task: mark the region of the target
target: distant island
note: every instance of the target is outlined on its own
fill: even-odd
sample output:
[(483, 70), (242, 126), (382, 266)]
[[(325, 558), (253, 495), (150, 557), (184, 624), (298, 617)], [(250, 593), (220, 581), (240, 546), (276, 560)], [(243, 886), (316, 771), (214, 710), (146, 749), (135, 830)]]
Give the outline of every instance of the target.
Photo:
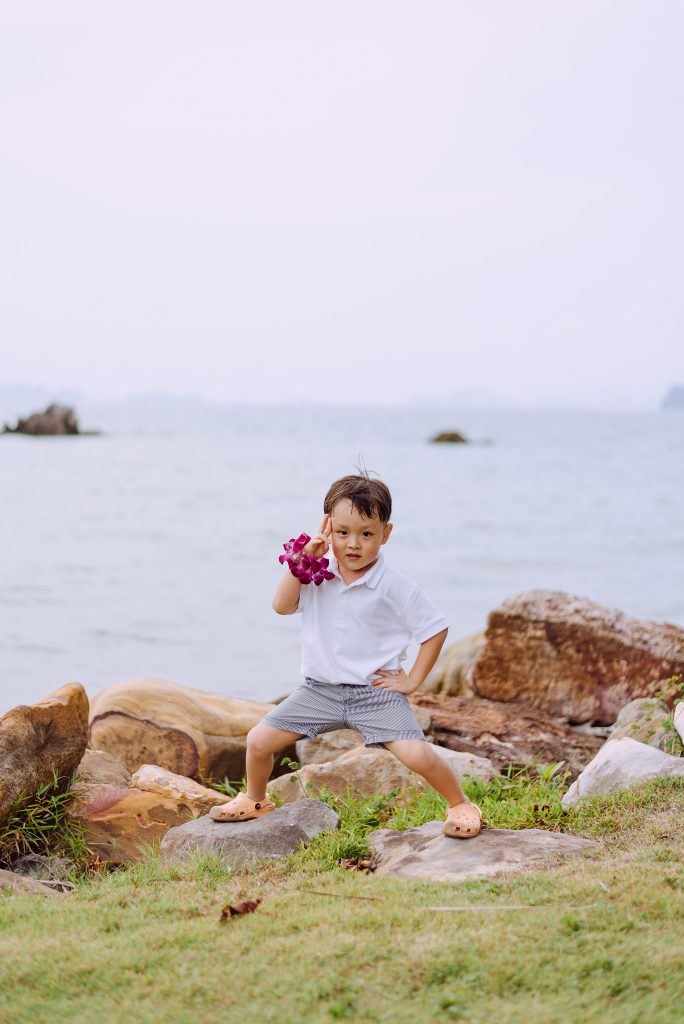
[(676, 385), (671, 387), (662, 404), (662, 409), (675, 409), (684, 410), (684, 386), (680, 385)]
[(19, 417), (16, 426), (12, 427), (5, 423), (2, 434), (24, 434), (34, 436), (68, 436), (99, 435), (101, 431), (82, 431), (79, 426), (77, 417), (73, 408), (52, 403), (42, 412), (35, 413), (24, 419)]

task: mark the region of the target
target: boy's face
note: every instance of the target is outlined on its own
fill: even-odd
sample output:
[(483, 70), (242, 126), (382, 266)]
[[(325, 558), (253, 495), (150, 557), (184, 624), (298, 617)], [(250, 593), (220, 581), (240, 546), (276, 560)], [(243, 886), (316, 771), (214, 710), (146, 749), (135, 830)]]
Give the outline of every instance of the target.
[(343, 499), (337, 503), (332, 512), (332, 545), (333, 553), (342, 569), (358, 576), (363, 574), (376, 561), (381, 547), (388, 539), (392, 529), (392, 523), (384, 524), (376, 514), (371, 518), (364, 517), (353, 507), (349, 499)]

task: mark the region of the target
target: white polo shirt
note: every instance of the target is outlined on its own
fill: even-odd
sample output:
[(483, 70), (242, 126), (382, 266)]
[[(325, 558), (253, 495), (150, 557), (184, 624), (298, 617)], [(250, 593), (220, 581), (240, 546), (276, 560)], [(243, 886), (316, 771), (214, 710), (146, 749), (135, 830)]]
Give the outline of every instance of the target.
[(367, 684), (377, 677), (377, 669), (397, 669), (406, 658), (406, 652), (412, 636), (420, 644), (448, 627), (449, 623), (439, 610), (426, 598), (418, 586), (400, 573), (387, 566), (381, 551), (375, 564), (366, 574), (347, 585), (341, 577), (336, 558), (331, 555), (329, 569), (336, 577), (316, 587), (314, 583), (302, 586), (297, 612), (302, 612), (302, 674), (322, 682), (337, 684)]

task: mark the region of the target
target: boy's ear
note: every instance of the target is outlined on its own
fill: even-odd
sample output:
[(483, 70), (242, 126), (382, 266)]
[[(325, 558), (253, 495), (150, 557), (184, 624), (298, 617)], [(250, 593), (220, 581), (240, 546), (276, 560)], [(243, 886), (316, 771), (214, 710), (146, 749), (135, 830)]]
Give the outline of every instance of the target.
[(393, 524), (387, 523), (384, 530), (382, 540), (382, 544), (385, 544), (389, 538), (393, 528)]

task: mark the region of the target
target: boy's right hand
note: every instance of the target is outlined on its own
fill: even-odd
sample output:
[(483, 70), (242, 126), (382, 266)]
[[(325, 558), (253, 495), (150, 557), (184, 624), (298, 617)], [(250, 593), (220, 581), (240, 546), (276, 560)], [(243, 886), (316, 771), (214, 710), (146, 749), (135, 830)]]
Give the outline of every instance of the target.
[(323, 557), (328, 551), (331, 543), (332, 529), (332, 517), (326, 514), (324, 516), (318, 533), (313, 536), (303, 550), (308, 555), (318, 558)]

